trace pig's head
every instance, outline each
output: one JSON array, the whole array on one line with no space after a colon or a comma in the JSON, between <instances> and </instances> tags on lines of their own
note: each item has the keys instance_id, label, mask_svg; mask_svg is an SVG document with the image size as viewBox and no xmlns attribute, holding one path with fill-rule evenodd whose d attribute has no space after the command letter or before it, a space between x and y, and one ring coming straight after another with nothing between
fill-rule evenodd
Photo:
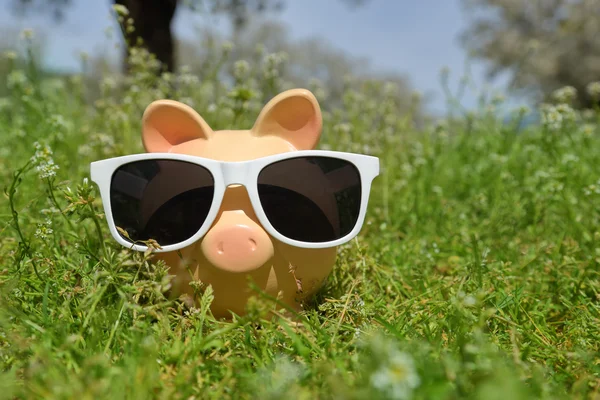
<instances>
[{"instance_id":1,"label":"pig's head","mask_svg":"<svg viewBox=\"0 0 600 400\"><path fill-rule=\"evenodd\" d=\"M227 188L217 217L206 235L197 242L178 252L156 254L157 258L165 261L173 275L175 292L193 297L193 289L189 284L191 280L199 280L213 288L214 296L212 310L216 317L228 316L230 311L243 315L248 298L254 295L248 285L248 278L268 293L297 308L306 297L314 294L331 270L336 260L336 248L315 249L297 248L277 241L260 226L244 186L235 185ZM248 130L230 130L214 131L199 114L187 105L169 100L156 101L148 106L143 117L143 142L147 152L168 152L192 155L223 161L242 161L285 152L314 149L319 141L322 125L320 108L315 97L307 90L295 89L281 93L270 101L259 114L253 127ZM154 181L156 191L160 192L164 185L178 185L185 191L186 179L174 180ZM280 179L283 185L295 176L291 171L281 171L272 180ZM335 203L323 197L321 208L335 207ZM315 185L305 181L303 190L310 191Z\"/></svg>"}]
</instances>

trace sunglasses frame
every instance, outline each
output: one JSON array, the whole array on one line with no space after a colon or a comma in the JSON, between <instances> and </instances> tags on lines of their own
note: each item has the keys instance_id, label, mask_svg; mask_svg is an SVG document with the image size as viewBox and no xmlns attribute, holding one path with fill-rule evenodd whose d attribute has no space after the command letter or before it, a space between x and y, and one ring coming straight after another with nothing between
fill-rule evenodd
<instances>
[{"instance_id":1,"label":"sunglasses frame","mask_svg":"<svg viewBox=\"0 0 600 400\"><path fill-rule=\"evenodd\" d=\"M338 246L352 240L362 228L368 206L372 182L380 173L379 159L374 156L345 152L321 150L299 150L272 155L246 161L222 161L184 154L155 152L122 156L96 161L90 164L90 178L99 188L104 210L110 233L118 243L135 251L145 251L149 248L142 244L135 244L124 239L118 232L113 217L110 196L110 188L113 175L119 167L132 162L147 160L175 160L191 163L203 167L211 173L214 181L214 192L211 206L203 224L195 234L184 241L162 247L153 251L158 253L175 251L186 247L201 239L212 226L218 215L226 189L232 185L241 185L245 187L257 218L265 231L278 241L292 246L304 248L325 248ZM361 203L358 218L354 227L347 235L336 240L325 242L304 242L288 238L279 233L269 221L262 207L258 192L258 176L265 167L276 162L300 157L325 157L339 159L349 162L355 166L359 173L361 188Z\"/></svg>"}]
</instances>

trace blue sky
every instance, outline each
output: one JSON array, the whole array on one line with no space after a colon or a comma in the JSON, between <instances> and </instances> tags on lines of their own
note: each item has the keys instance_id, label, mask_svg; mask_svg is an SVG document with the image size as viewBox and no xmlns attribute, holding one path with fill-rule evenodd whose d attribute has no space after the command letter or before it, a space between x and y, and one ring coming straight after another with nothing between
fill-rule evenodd
<instances>
[{"instance_id":1,"label":"blue sky","mask_svg":"<svg viewBox=\"0 0 600 400\"><path fill-rule=\"evenodd\" d=\"M432 111L444 112L445 106L439 79L440 70L444 67L450 68L453 91L465 69L466 53L458 41L458 34L467 26L466 16L461 9L459 0L371 0L368 4L357 9L352 9L338 0L288 0L286 8L277 18L289 25L292 38L315 36L321 37L337 47L359 56L368 58L375 69L398 71L407 76L416 90L433 95L430 107ZM63 24L55 25L46 18L32 18L18 20L3 12L0 21L3 25L20 29L32 27L41 28L48 46L45 55L46 62L53 67L71 69L78 68L77 52L85 50L106 51L118 56L118 51L114 47L114 41L106 42L105 29L112 26L115 33L119 31L109 15L111 0L75 0ZM194 24L201 23L217 24L227 30L224 21L202 18L180 9L173 28L178 36L194 39ZM501 79L494 82L486 82L483 67L480 63L471 64L471 74L478 90L488 87L503 89L506 80ZM467 92L463 100L464 106L473 107L476 103L476 92ZM520 103L517 99L510 99L510 107Z\"/></svg>"}]
</instances>

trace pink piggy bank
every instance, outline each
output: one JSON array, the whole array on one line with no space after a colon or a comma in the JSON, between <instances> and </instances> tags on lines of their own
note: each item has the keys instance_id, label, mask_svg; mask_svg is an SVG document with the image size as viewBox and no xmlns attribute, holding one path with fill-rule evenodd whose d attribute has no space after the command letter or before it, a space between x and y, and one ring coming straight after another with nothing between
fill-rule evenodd
<instances>
[{"instance_id":1,"label":"pink piggy bank","mask_svg":"<svg viewBox=\"0 0 600 400\"><path fill-rule=\"evenodd\" d=\"M255 295L248 286L249 278L262 290L298 310L305 299L316 292L330 273L336 261L336 248L358 235L364 221L372 181L379 173L379 161L376 157L342 152L315 150L321 134L322 120L319 104L311 92L300 88L280 93L265 106L251 129L213 131L197 112L185 104L170 100L159 100L149 105L143 116L142 132L144 145L148 153L125 156L93 162L91 166L91 178L98 185L111 234L120 244L139 251L147 250L146 242L152 238L161 247L155 251L157 258L165 261L172 275L174 292L190 299L195 296L190 282L195 279L212 286L214 297L211 310L215 317L229 317L232 313L244 315L249 296Z\"/></svg>"}]
</instances>

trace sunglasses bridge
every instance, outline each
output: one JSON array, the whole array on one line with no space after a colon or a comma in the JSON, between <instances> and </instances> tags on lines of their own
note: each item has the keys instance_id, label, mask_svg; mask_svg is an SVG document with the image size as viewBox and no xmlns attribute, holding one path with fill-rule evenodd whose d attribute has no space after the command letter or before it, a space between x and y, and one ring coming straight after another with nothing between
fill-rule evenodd
<instances>
[{"instance_id":1,"label":"sunglasses bridge","mask_svg":"<svg viewBox=\"0 0 600 400\"><path fill-rule=\"evenodd\" d=\"M223 181L223 186L226 188L233 186L246 186L250 169L247 162L223 162L220 167Z\"/></svg>"}]
</instances>

